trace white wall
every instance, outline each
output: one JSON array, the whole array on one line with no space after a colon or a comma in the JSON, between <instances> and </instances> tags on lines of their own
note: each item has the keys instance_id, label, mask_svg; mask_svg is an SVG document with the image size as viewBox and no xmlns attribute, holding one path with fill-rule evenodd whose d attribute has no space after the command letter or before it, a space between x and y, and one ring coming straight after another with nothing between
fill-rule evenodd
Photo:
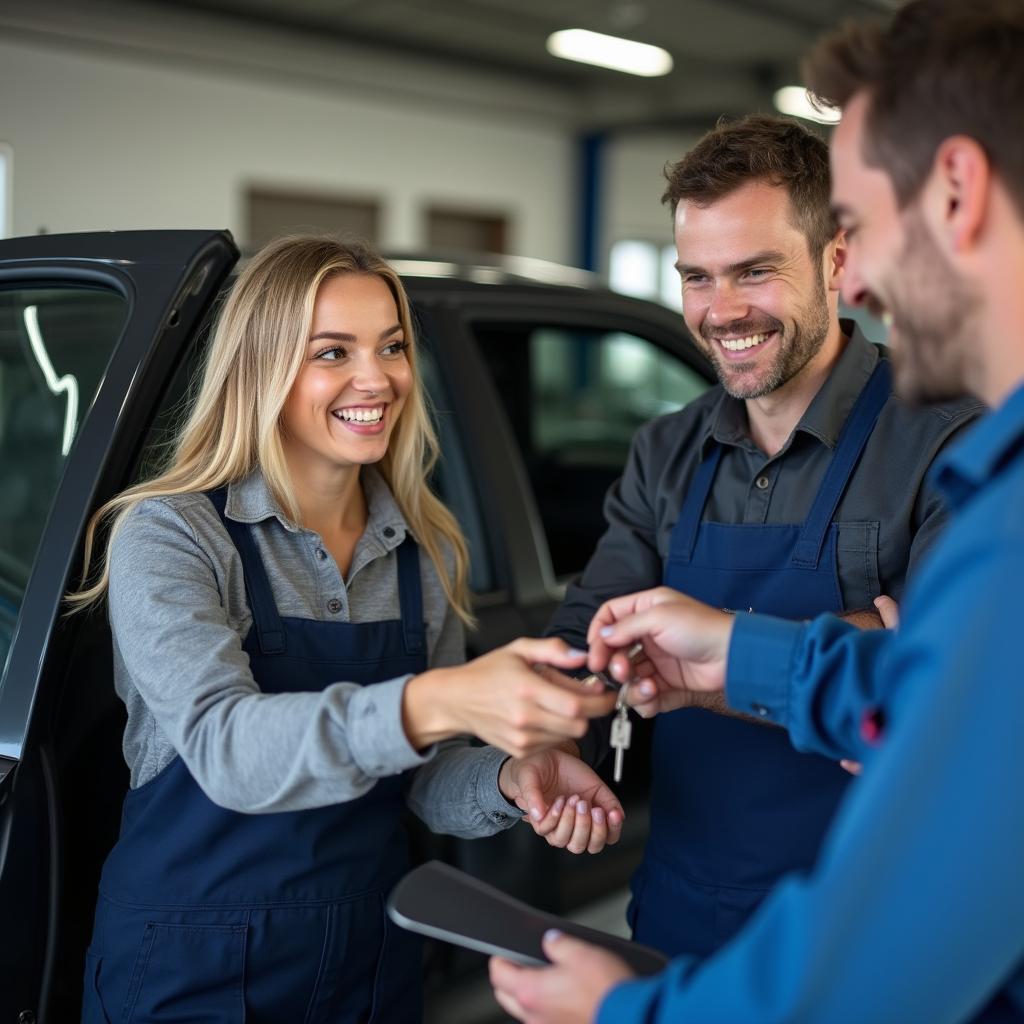
<instances>
[{"instance_id":1,"label":"white wall","mask_svg":"<svg viewBox=\"0 0 1024 1024\"><path fill-rule=\"evenodd\" d=\"M507 212L511 223L510 251L564 262L574 253L574 145L571 134L552 118L482 109L469 82L465 106L426 99L413 103L372 90L291 80L285 75L219 69L210 58L177 63L111 47L58 45L39 32L0 42L0 139L13 150L14 191L13 234L122 228L229 227L244 244L244 194L248 183L380 197L383 211L383 248L415 248L423 245L423 210L433 202ZM391 73L397 81L409 73L396 63ZM415 91L416 81L403 81L405 90ZM495 85L483 79L479 92Z\"/></svg>"}]
</instances>

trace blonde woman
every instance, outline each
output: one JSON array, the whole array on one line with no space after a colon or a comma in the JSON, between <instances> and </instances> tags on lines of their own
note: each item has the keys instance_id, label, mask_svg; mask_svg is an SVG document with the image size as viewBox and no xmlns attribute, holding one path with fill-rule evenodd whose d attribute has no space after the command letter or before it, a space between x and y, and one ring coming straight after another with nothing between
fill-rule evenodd
<instances>
[{"instance_id":1,"label":"blonde woman","mask_svg":"<svg viewBox=\"0 0 1024 1024\"><path fill-rule=\"evenodd\" d=\"M423 401L408 303L395 272L370 251L323 238L295 236L269 245L242 272L222 311L196 402L165 473L114 498L93 520L113 523L98 582L70 598L78 608L108 595L116 685L129 713L123 748L132 773L119 840L105 863L85 982L85 1021L416 1021L420 1015L418 948L410 936L390 928L383 913L386 893L408 866L400 816L405 803L433 829L467 837L492 834L525 816L551 843L594 852L619 836L622 808L589 768L554 745L584 733L587 718L609 712L611 697L582 695L571 681L533 671L535 662L571 670L585 659L558 641L521 640L461 667L463 626L468 620L465 547L454 519L424 484L436 447ZM494 745L475 749L457 738L468 732Z\"/></svg>"}]
</instances>

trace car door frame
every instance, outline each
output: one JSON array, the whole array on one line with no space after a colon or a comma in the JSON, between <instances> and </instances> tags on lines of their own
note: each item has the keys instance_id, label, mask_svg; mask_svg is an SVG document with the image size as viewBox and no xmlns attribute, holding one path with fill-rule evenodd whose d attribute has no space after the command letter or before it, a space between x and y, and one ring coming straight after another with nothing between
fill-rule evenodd
<instances>
[{"instance_id":1,"label":"car door frame","mask_svg":"<svg viewBox=\"0 0 1024 1024\"><path fill-rule=\"evenodd\" d=\"M105 287L126 299L125 319L105 372L69 452L36 550L0 683L0 891L9 897L23 874L25 891L19 894L19 951L5 969L0 1011L13 1018L27 1010L46 1020L59 947L63 840L55 778L55 757L47 736L60 691L73 667L67 664L84 617L69 620L62 615L62 597L81 569L85 526L92 510L123 488L137 462L161 395L200 329L239 255L227 231L149 231L46 236L0 241L0 287ZM45 844L35 855L46 860L33 873L24 870L25 836Z\"/></svg>"}]
</instances>

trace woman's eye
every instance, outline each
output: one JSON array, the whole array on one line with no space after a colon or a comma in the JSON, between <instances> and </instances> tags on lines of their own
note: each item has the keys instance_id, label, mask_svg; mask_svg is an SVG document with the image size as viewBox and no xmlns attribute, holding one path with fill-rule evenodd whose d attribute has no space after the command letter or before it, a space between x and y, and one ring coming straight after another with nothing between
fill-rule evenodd
<instances>
[{"instance_id":1,"label":"woman's eye","mask_svg":"<svg viewBox=\"0 0 1024 1024\"><path fill-rule=\"evenodd\" d=\"M314 358L318 360L335 361L339 360L345 357L346 353L343 349L337 346L324 349L317 353Z\"/></svg>"},{"instance_id":2,"label":"woman's eye","mask_svg":"<svg viewBox=\"0 0 1024 1024\"><path fill-rule=\"evenodd\" d=\"M390 343L381 350L382 356L394 358L400 356L405 352L409 345L408 341L402 340L398 340Z\"/></svg>"}]
</instances>

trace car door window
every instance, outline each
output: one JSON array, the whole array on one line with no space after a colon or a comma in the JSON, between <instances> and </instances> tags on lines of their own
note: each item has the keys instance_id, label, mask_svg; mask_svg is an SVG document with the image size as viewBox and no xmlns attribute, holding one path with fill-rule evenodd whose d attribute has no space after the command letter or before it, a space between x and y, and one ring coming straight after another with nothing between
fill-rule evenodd
<instances>
[{"instance_id":1,"label":"car door window","mask_svg":"<svg viewBox=\"0 0 1024 1024\"><path fill-rule=\"evenodd\" d=\"M126 319L126 301L112 290L73 287L0 290L0 537L0 668L5 664L14 628L50 506L79 425L97 389Z\"/></svg>"},{"instance_id":2,"label":"car door window","mask_svg":"<svg viewBox=\"0 0 1024 1024\"><path fill-rule=\"evenodd\" d=\"M609 487L621 473L634 432L646 420L681 408L709 387L705 378L674 354L635 334L620 331L537 325L475 324L474 331L521 450L548 541L554 572L561 578L581 571L605 528L602 502Z\"/></svg>"},{"instance_id":3,"label":"car door window","mask_svg":"<svg viewBox=\"0 0 1024 1024\"><path fill-rule=\"evenodd\" d=\"M429 345L425 344L418 351L418 363L438 439L440 455L430 481L432 489L456 517L464 535L470 554L469 588L477 595L493 592L496 587L493 567L480 512L479 501L468 465L456 418Z\"/></svg>"}]
</instances>

